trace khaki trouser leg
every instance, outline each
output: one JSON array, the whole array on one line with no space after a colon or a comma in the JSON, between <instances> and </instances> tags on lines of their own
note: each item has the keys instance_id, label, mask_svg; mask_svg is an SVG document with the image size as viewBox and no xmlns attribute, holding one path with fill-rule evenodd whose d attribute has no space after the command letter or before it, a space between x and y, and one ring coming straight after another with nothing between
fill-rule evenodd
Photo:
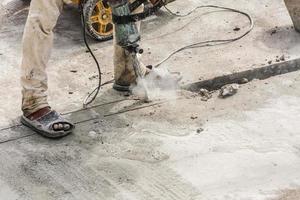
<instances>
[{"instance_id":1,"label":"khaki trouser leg","mask_svg":"<svg viewBox=\"0 0 300 200\"><path fill-rule=\"evenodd\" d=\"M61 12L62 12L64 0L32 0L30 7L29 15L26 23L23 38L23 55L21 67L21 81L23 98L22 99L22 110L25 116L26 116L44 107L48 106L47 99L47 77L46 68L51 52L53 40L53 29Z\"/></svg>"},{"instance_id":2,"label":"khaki trouser leg","mask_svg":"<svg viewBox=\"0 0 300 200\"><path fill-rule=\"evenodd\" d=\"M121 46L117 45L115 39L114 42L114 74L115 80L118 84L123 85L129 85L134 82L136 78L135 73L133 67L133 61L132 59ZM140 6L140 7L136 9L133 13L136 13L143 12L144 8L144 6ZM141 62L142 73L145 74L146 72L146 68ZM137 25L140 30L140 22L138 22ZM134 1L135 0L130 0L130 2Z\"/></svg>"}]
</instances>

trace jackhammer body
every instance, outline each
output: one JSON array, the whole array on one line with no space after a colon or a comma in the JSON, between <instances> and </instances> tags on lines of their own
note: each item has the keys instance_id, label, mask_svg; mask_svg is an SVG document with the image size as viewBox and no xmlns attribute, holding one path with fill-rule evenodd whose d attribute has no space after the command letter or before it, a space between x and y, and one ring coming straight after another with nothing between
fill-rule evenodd
<instances>
[{"instance_id":1,"label":"jackhammer body","mask_svg":"<svg viewBox=\"0 0 300 200\"><path fill-rule=\"evenodd\" d=\"M137 26L135 22L129 21L126 23L119 23L115 21L113 21L115 30L115 38L114 38L116 42L119 46L123 47L132 58L133 62L133 66L136 77L140 79L143 83L142 79L144 78L142 72L139 61L138 62L137 54L142 54L144 50L140 48L138 42L140 41L141 37ZM109 0L108 2L112 8L112 12L114 16L122 17L123 16L127 16L131 15L130 5L128 1L129 0ZM146 85L143 86L143 87L145 91L145 99L148 100L148 97Z\"/></svg>"},{"instance_id":2,"label":"jackhammer body","mask_svg":"<svg viewBox=\"0 0 300 200\"><path fill-rule=\"evenodd\" d=\"M140 63L137 58L137 54L143 54L143 49L140 48L138 42L140 41L141 37L138 29L136 23L138 21L149 16L155 12L161 7L166 4L175 1L173 0L149 0L153 5L152 10L145 11L144 13L139 13L134 15L130 13L137 7L148 0L136 0L134 3L130 4L128 0L107 0L112 9L113 20L115 31L115 40L118 45L124 48L127 52L133 59L133 66L135 73L136 77L138 78L144 89L145 97L145 101L149 101L148 96L148 92L147 85L144 79L144 74L142 74Z\"/></svg>"}]
</instances>

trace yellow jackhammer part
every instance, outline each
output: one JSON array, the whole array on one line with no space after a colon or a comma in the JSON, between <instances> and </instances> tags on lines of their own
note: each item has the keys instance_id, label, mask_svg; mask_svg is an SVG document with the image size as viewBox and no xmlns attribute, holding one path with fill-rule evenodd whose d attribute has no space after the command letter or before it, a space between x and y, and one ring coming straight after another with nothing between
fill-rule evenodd
<instances>
[{"instance_id":1,"label":"yellow jackhammer part","mask_svg":"<svg viewBox=\"0 0 300 200\"><path fill-rule=\"evenodd\" d=\"M68 0L75 4L79 5L80 9L81 8L85 18L85 25L87 34L96 40L101 41L112 39L113 35L113 30L112 9L108 2L117 3L120 1L118 0ZM163 2L163 4L167 4L172 2L175 0L145 0L146 4L150 3L154 6ZM137 2L142 0L137 0L133 2ZM128 2L128 0L124 1Z\"/></svg>"}]
</instances>

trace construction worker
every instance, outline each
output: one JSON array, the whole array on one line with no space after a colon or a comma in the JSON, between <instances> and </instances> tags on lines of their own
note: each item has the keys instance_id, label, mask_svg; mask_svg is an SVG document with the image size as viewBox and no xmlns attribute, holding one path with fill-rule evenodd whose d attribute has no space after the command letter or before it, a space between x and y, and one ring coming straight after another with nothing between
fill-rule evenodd
<instances>
[{"instance_id":1,"label":"construction worker","mask_svg":"<svg viewBox=\"0 0 300 200\"><path fill-rule=\"evenodd\" d=\"M57 112L52 110L47 100L47 87L48 89L46 68L49 60L53 42L53 30L57 22L57 20L63 9L64 4L71 3L71 0L32 0L31 3L29 13L25 27L23 38L23 56L21 66L22 105L23 116L21 118L21 122L28 127L42 135L51 138L57 138L65 136L72 132L74 128L74 124L66 120ZM114 58L115 80L114 89L122 91L128 90L131 83L135 81L135 75L132 64L132 60L126 54L123 48L119 46L114 42ZM142 73L147 74L147 68L142 65ZM141 6L134 12L143 12L143 7Z\"/></svg>"}]
</instances>

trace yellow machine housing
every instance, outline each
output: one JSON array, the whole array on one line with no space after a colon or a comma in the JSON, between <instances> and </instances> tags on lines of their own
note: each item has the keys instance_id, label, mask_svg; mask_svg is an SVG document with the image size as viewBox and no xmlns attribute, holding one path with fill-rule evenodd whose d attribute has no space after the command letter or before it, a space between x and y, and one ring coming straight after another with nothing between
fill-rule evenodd
<instances>
[{"instance_id":1,"label":"yellow machine housing","mask_svg":"<svg viewBox=\"0 0 300 200\"><path fill-rule=\"evenodd\" d=\"M91 37L97 40L102 41L107 40L112 38L113 34L112 12L112 11L108 4L105 3L101 0L72 0L73 3L79 5L81 2L83 5L83 9L82 11L84 15L86 31Z\"/></svg>"}]
</instances>

